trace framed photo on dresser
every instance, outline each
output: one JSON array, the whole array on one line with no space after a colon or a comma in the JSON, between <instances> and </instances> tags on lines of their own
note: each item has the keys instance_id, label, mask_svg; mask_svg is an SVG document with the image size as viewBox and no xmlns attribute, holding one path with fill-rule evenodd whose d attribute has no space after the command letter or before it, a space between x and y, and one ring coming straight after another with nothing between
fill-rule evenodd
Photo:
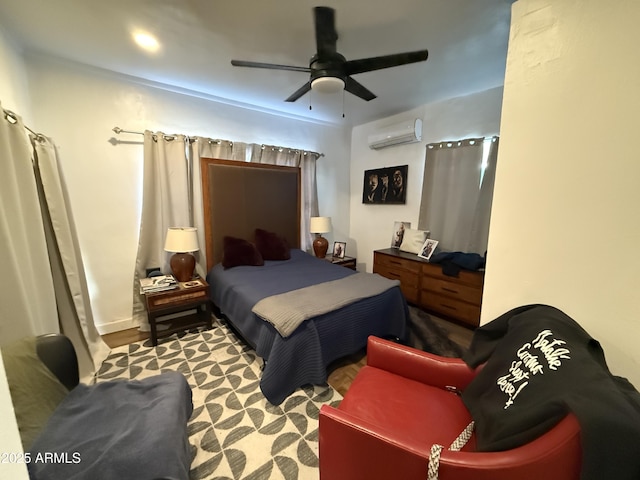
<instances>
[{"instance_id":1,"label":"framed photo on dresser","mask_svg":"<svg viewBox=\"0 0 640 480\"><path fill-rule=\"evenodd\" d=\"M436 248L439 242L436 240L431 239L427 239L420 250L419 257L429 260Z\"/></svg>"}]
</instances>

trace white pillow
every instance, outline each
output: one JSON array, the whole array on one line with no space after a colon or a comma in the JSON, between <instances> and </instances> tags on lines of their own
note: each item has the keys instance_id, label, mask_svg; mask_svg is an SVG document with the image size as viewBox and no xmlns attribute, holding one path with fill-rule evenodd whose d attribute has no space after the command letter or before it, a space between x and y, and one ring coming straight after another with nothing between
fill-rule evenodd
<instances>
[{"instance_id":1,"label":"white pillow","mask_svg":"<svg viewBox=\"0 0 640 480\"><path fill-rule=\"evenodd\" d=\"M425 241L428 237L430 233L429 231L420 230L414 229L405 229L403 238L402 243L399 249L402 251L418 254L420 251Z\"/></svg>"}]
</instances>

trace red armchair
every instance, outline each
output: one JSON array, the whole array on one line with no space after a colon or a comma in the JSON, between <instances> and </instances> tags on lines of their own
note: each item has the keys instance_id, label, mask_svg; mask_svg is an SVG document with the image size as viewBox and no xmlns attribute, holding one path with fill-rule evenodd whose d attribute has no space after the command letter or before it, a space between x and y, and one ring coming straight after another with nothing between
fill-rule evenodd
<instances>
[{"instance_id":1,"label":"red armchair","mask_svg":"<svg viewBox=\"0 0 640 480\"><path fill-rule=\"evenodd\" d=\"M475 435L459 453L446 450L472 420L459 395L475 376L476 371L469 368L461 359L445 358L374 337L368 339L367 364L360 371L337 409L326 405L320 411L319 436L320 480L361 479L426 479L431 445L436 444L444 445L440 460L439 480L522 480L548 478L556 480L579 480L581 462L580 429L576 418L570 414L551 430L528 444L511 450L498 452L475 452Z\"/></svg>"}]
</instances>

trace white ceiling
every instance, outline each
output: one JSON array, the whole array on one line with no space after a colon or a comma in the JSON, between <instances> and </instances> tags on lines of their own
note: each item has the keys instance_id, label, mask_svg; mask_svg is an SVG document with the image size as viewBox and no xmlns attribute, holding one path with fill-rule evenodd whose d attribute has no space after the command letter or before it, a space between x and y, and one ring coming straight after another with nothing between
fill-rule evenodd
<instances>
[{"instance_id":1,"label":"white ceiling","mask_svg":"<svg viewBox=\"0 0 640 480\"><path fill-rule=\"evenodd\" d=\"M420 105L488 89L503 84L512 0L325 0L319 3L303 0L1 0L0 5L0 25L25 52L50 55L120 73L178 91L185 91L211 99L322 122L360 124L405 111ZM234 67L229 62L234 59L307 67L315 49L312 7L319 5L336 8L337 49L348 60L425 49L429 49L429 59L424 62L355 75L355 79L379 97L369 103L347 93L325 95L313 91L292 104L283 101L309 79L307 73ZM155 56L144 52L132 42L131 32L138 29L155 34L162 45Z\"/></svg>"}]
</instances>

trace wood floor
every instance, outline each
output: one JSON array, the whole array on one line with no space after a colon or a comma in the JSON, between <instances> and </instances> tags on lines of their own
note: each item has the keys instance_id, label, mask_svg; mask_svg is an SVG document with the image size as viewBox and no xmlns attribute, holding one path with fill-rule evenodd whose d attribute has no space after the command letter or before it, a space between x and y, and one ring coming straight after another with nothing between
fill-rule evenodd
<instances>
[{"instance_id":1,"label":"wood floor","mask_svg":"<svg viewBox=\"0 0 640 480\"><path fill-rule=\"evenodd\" d=\"M137 327L125 330L119 331L113 333L102 335L102 338L107 345L111 348L115 348L121 346L126 345L143 340L145 340L150 337L150 332L141 332Z\"/></svg>"},{"instance_id":2,"label":"wood floor","mask_svg":"<svg viewBox=\"0 0 640 480\"><path fill-rule=\"evenodd\" d=\"M358 372L360 368L366 364L366 353L364 349L357 353L338 360L332 363L329 367L328 383L343 396L345 394ZM473 335L473 331L465 327L431 315L432 320L448 333L449 339L465 348L469 346ZM103 335L102 337L106 344L111 348L129 344L149 338L149 332L142 332L135 328L125 330Z\"/></svg>"}]
</instances>

